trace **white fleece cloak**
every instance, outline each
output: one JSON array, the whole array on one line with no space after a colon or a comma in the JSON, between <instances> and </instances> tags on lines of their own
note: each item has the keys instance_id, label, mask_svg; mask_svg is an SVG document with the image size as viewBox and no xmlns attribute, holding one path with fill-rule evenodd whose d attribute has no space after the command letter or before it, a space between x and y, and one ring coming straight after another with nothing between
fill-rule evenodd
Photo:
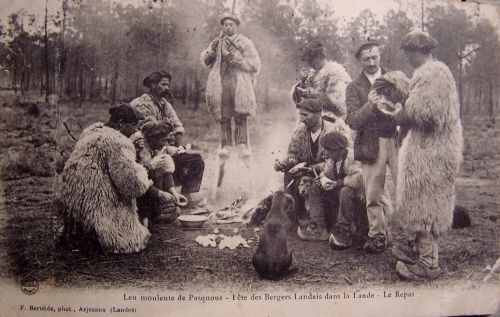
<instances>
[{"instance_id":1,"label":"white fleece cloak","mask_svg":"<svg viewBox=\"0 0 500 317\"><path fill-rule=\"evenodd\" d=\"M317 71L311 69L308 77L305 81L305 86L310 87L321 93L325 94L329 101L329 103L323 111L323 115L330 117L337 118L341 117L345 119L347 113L346 100L346 91L347 85L351 82L351 78L344 67L335 61L327 61L323 67ZM295 94L296 87L301 85L299 81L292 89L292 98L296 103L300 101Z\"/></svg>"},{"instance_id":2,"label":"white fleece cloak","mask_svg":"<svg viewBox=\"0 0 500 317\"><path fill-rule=\"evenodd\" d=\"M146 247L150 237L150 231L139 222L136 204L136 198L145 193L152 183L148 178L146 169L135 161L136 155L135 149L131 141L118 131L106 126L102 123L95 123L85 129L80 137L64 167L57 199L63 205L62 212L64 217L82 225L84 231L89 234L95 233L103 250L115 253L130 253L140 251Z\"/></svg>"},{"instance_id":3,"label":"white fleece cloak","mask_svg":"<svg viewBox=\"0 0 500 317\"><path fill-rule=\"evenodd\" d=\"M407 135L403 140L398 159L398 191L397 195L398 207L397 217L405 229L412 233L421 232L426 232L438 235L449 229L452 223L452 218L455 201L455 182L462 159L463 138L459 110L458 96L455 82L451 73L447 66L441 62L432 60L427 62L415 70L411 80L409 96L400 117L400 123L408 127L409 131Z\"/></svg>"},{"instance_id":4,"label":"white fleece cloak","mask_svg":"<svg viewBox=\"0 0 500 317\"><path fill-rule=\"evenodd\" d=\"M242 64L237 69L237 81L235 95L235 112L255 116L257 106L254 89L256 82L256 78L260 70L261 65L259 55L251 40L239 33L233 42L236 46L241 48L243 60ZM221 118L222 90L221 76L220 72L222 55L222 45L218 45L216 50L214 51L211 44L200 55L201 62L211 69L208 78L206 89L206 101L209 112L216 122L220 122ZM209 56L213 56L215 53L215 61L211 63Z\"/></svg>"}]
</instances>

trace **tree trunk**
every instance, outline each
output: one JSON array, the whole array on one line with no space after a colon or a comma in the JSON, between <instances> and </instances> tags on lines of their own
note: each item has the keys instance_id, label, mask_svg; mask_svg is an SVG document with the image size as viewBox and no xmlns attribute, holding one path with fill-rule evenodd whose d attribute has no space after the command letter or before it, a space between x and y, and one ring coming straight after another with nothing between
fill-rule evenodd
<instances>
[{"instance_id":1,"label":"tree trunk","mask_svg":"<svg viewBox=\"0 0 500 317\"><path fill-rule=\"evenodd\" d=\"M194 103L193 112L196 112L199 108L200 101L201 97L201 83L200 79L198 75L197 69L195 68L194 74L193 101Z\"/></svg>"},{"instance_id":2,"label":"tree trunk","mask_svg":"<svg viewBox=\"0 0 500 317\"><path fill-rule=\"evenodd\" d=\"M15 94L17 94L17 74L18 72L16 59L14 57L14 60L12 70L12 84L11 82L12 87L14 90Z\"/></svg>"},{"instance_id":3,"label":"tree trunk","mask_svg":"<svg viewBox=\"0 0 500 317\"><path fill-rule=\"evenodd\" d=\"M44 91L44 85L43 81L44 75L43 77L43 72L40 71L39 74L40 75L39 80L40 96L42 96ZM46 102L48 102L47 98L46 97Z\"/></svg>"},{"instance_id":4,"label":"tree trunk","mask_svg":"<svg viewBox=\"0 0 500 317\"><path fill-rule=\"evenodd\" d=\"M26 75L25 72L25 63L24 63L22 68L21 70L20 87L21 95L24 96L24 91L25 75Z\"/></svg>"},{"instance_id":5,"label":"tree trunk","mask_svg":"<svg viewBox=\"0 0 500 317\"><path fill-rule=\"evenodd\" d=\"M44 37L45 67L45 77L46 75L45 82L46 82L45 87L45 100L48 104L49 100L50 92L50 87L49 82L50 84L49 71L49 60L48 43L49 45L48 38L48 0L46 0L45 11L44 29L45 33L44 32Z\"/></svg>"},{"instance_id":6,"label":"tree trunk","mask_svg":"<svg viewBox=\"0 0 500 317\"><path fill-rule=\"evenodd\" d=\"M269 112L271 108L270 93L270 87L269 89L270 81L270 76L269 72L266 72L265 81L264 103L264 110L265 112Z\"/></svg>"},{"instance_id":7,"label":"tree trunk","mask_svg":"<svg viewBox=\"0 0 500 317\"><path fill-rule=\"evenodd\" d=\"M80 62L79 69L79 107L81 106L85 98L84 85L84 71L83 67Z\"/></svg>"},{"instance_id":8,"label":"tree trunk","mask_svg":"<svg viewBox=\"0 0 500 317\"><path fill-rule=\"evenodd\" d=\"M115 62L113 79L112 83L111 94L111 104L115 104L117 89L118 72L119 66L119 58L117 58L116 62Z\"/></svg>"},{"instance_id":9,"label":"tree trunk","mask_svg":"<svg viewBox=\"0 0 500 317\"><path fill-rule=\"evenodd\" d=\"M181 91L182 97L181 95L183 105L185 105L187 101L188 93L188 78L189 77L185 76L182 86Z\"/></svg>"},{"instance_id":10,"label":"tree trunk","mask_svg":"<svg viewBox=\"0 0 500 317\"><path fill-rule=\"evenodd\" d=\"M488 113L493 122L495 121L494 111L493 94L493 86L492 79L490 76L489 81L489 94L488 109Z\"/></svg>"},{"instance_id":11,"label":"tree trunk","mask_svg":"<svg viewBox=\"0 0 500 317\"><path fill-rule=\"evenodd\" d=\"M460 113L460 117L462 117L463 113L462 114L463 102L463 59L461 51L458 54L458 64L459 68L458 75L458 91L459 97Z\"/></svg>"},{"instance_id":12,"label":"tree trunk","mask_svg":"<svg viewBox=\"0 0 500 317\"><path fill-rule=\"evenodd\" d=\"M139 80L140 82L139 75L139 68L140 67L136 66L135 71L135 79L136 77L135 84L135 96L138 96L140 91L139 88L140 90L140 85Z\"/></svg>"},{"instance_id":13,"label":"tree trunk","mask_svg":"<svg viewBox=\"0 0 500 317\"><path fill-rule=\"evenodd\" d=\"M478 103L477 108L477 112L476 114L480 113L481 111L482 98L482 84L480 84L479 88Z\"/></svg>"}]
</instances>

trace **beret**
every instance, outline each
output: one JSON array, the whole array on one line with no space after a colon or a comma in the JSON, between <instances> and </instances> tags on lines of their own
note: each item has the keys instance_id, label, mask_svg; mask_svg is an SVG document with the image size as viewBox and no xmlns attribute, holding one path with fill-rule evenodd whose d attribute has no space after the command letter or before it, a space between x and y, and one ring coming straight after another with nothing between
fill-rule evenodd
<instances>
[{"instance_id":1,"label":"beret","mask_svg":"<svg viewBox=\"0 0 500 317\"><path fill-rule=\"evenodd\" d=\"M154 137L167 135L173 131L173 127L169 122L165 121L159 121L154 120L146 122L143 126L142 125L141 131L146 138L148 139Z\"/></svg>"},{"instance_id":2,"label":"beret","mask_svg":"<svg viewBox=\"0 0 500 317\"><path fill-rule=\"evenodd\" d=\"M144 119L144 117L140 112L136 110L131 106L127 103L123 103L115 106L113 106L109 109L109 113L111 117L112 121L117 121L122 120L125 122L130 123L134 123Z\"/></svg>"},{"instance_id":3,"label":"beret","mask_svg":"<svg viewBox=\"0 0 500 317\"><path fill-rule=\"evenodd\" d=\"M296 105L296 106L299 110L301 109L311 113L318 113L322 111L322 107L321 102L317 99L303 99L303 100Z\"/></svg>"},{"instance_id":4,"label":"beret","mask_svg":"<svg viewBox=\"0 0 500 317\"><path fill-rule=\"evenodd\" d=\"M376 46L378 47L380 44L376 41L372 40L370 41L366 41L362 43L355 47L354 55L358 60L360 57L361 51Z\"/></svg>"},{"instance_id":5,"label":"beret","mask_svg":"<svg viewBox=\"0 0 500 317\"><path fill-rule=\"evenodd\" d=\"M322 147L329 151L334 151L343 149L347 148L348 144L348 140L347 139L344 135L339 132L335 131L331 131L321 137L319 142Z\"/></svg>"},{"instance_id":6,"label":"beret","mask_svg":"<svg viewBox=\"0 0 500 317\"><path fill-rule=\"evenodd\" d=\"M300 50L302 51L301 55L301 60L304 61L311 60L318 56L321 52L324 56L325 54L325 48L322 42L316 40L310 42Z\"/></svg>"},{"instance_id":7,"label":"beret","mask_svg":"<svg viewBox=\"0 0 500 317\"><path fill-rule=\"evenodd\" d=\"M374 82L372 89L374 89L380 94L385 94L383 91L388 88L392 88L394 89L400 102L406 99L408 95L409 91L410 84L410 80L403 72L399 71L390 71L377 78Z\"/></svg>"},{"instance_id":8,"label":"beret","mask_svg":"<svg viewBox=\"0 0 500 317\"><path fill-rule=\"evenodd\" d=\"M427 33L419 30L415 30L406 34L401 40L400 49L412 51L426 50L430 50L435 48L438 44L437 40L433 37Z\"/></svg>"},{"instance_id":9,"label":"beret","mask_svg":"<svg viewBox=\"0 0 500 317\"><path fill-rule=\"evenodd\" d=\"M238 25L240 25L241 22L239 18L236 14L230 13L226 13L222 15L220 19L220 24L222 25L224 20L228 19L232 20Z\"/></svg>"},{"instance_id":10,"label":"beret","mask_svg":"<svg viewBox=\"0 0 500 317\"><path fill-rule=\"evenodd\" d=\"M143 79L143 85L146 87L151 88L151 86L153 83L155 84L159 82L162 78L167 78L170 80L172 79L172 75L169 73L165 71L157 71L152 73Z\"/></svg>"}]
</instances>

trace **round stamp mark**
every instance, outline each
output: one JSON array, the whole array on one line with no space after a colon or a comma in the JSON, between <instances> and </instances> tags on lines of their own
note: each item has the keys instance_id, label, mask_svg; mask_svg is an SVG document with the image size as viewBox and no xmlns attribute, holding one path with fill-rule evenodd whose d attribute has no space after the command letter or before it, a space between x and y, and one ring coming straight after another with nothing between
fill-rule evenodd
<instances>
[{"instance_id":1,"label":"round stamp mark","mask_svg":"<svg viewBox=\"0 0 500 317\"><path fill-rule=\"evenodd\" d=\"M20 281L20 285L22 292L28 295L33 295L37 292L39 288L39 285L38 280L32 277L25 277Z\"/></svg>"}]
</instances>

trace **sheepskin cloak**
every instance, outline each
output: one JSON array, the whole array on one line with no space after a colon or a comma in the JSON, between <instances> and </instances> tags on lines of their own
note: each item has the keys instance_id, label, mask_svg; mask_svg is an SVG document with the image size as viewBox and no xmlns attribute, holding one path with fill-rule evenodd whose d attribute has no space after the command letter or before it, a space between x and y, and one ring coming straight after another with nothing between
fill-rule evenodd
<instances>
[{"instance_id":1,"label":"sheepskin cloak","mask_svg":"<svg viewBox=\"0 0 500 317\"><path fill-rule=\"evenodd\" d=\"M136 153L132 142L125 136L118 131L106 126L102 123L95 123L84 130L64 168L62 175L61 187L58 191L58 200L63 206L63 215L67 220L81 224L86 234L95 234L103 250L115 253L130 253L140 251L146 247L150 237L149 230L139 222L136 204L136 198L145 193L152 183L148 178L147 171L139 164L135 162Z\"/></svg>"},{"instance_id":2,"label":"sheepskin cloak","mask_svg":"<svg viewBox=\"0 0 500 317\"><path fill-rule=\"evenodd\" d=\"M410 130L403 140L399 154L398 169L398 191L397 195L398 207L398 218L404 228L410 232L428 232L438 235L449 229L452 223L452 218L455 201L455 182L462 159L463 138L459 110L458 96L454 79L448 67L439 61L429 61L416 69L411 80L409 96L399 119L401 125L406 127Z\"/></svg>"},{"instance_id":3,"label":"sheepskin cloak","mask_svg":"<svg viewBox=\"0 0 500 317\"><path fill-rule=\"evenodd\" d=\"M235 111L242 114L255 115L257 106L254 90L256 79L261 67L259 55L251 40L239 33L233 42L239 48L243 58L243 62L236 71L237 77L237 81L235 95ZM201 54L200 58L203 64L211 68L206 87L206 101L210 115L219 123L221 120L222 90L221 74L220 74L222 55L222 45L218 45L215 51L211 43ZM215 61L209 58L215 54Z\"/></svg>"},{"instance_id":4,"label":"sheepskin cloak","mask_svg":"<svg viewBox=\"0 0 500 317\"><path fill-rule=\"evenodd\" d=\"M320 162L324 162L323 155L324 157L325 150L319 143L316 157L313 157L311 150L311 139L310 132L305 124L301 122L297 127L292 136L289 144L286 156L283 160L285 166L285 170L288 170L297 164L302 162L306 162L310 165ZM328 121L322 120L322 126L319 138L328 133L334 131L341 133L348 139L348 150L350 154L353 153L353 143L350 129L341 118L332 123Z\"/></svg>"},{"instance_id":5,"label":"sheepskin cloak","mask_svg":"<svg viewBox=\"0 0 500 317\"><path fill-rule=\"evenodd\" d=\"M351 82L351 78L343 66L333 61L327 61L323 67L317 71L312 69L308 77L305 82L305 87L310 87L325 95L328 99L330 103L323 111L323 115L335 118L341 117L345 118L347 113L346 102L346 89L349 82ZM293 87L292 98L297 104L302 98L296 94L296 87L302 85L299 83Z\"/></svg>"},{"instance_id":6,"label":"sheepskin cloak","mask_svg":"<svg viewBox=\"0 0 500 317\"><path fill-rule=\"evenodd\" d=\"M152 96L146 93L132 100L130 104L134 109L138 111L144 116L145 122L153 120L162 121L166 121L173 125L173 133L185 133L185 129L182 123L178 117L175 110L166 98L161 98L158 104L154 101Z\"/></svg>"}]
</instances>

